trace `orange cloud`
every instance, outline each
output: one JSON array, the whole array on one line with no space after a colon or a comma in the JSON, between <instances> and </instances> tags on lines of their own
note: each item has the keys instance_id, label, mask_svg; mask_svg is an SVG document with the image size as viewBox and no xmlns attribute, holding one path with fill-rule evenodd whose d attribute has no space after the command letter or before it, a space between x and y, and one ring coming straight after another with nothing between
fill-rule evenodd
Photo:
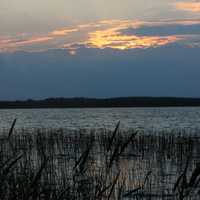
<instances>
[{"instance_id":1,"label":"orange cloud","mask_svg":"<svg viewBox=\"0 0 200 200\"><path fill-rule=\"evenodd\" d=\"M12 44L17 45L28 45L36 43L39 43L46 42L53 39L52 37L47 37L49 36L45 37L46 36L42 37L33 37L25 40L19 41L17 41Z\"/></svg>"},{"instance_id":2,"label":"orange cloud","mask_svg":"<svg viewBox=\"0 0 200 200\"><path fill-rule=\"evenodd\" d=\"M82 29L95 28L101 27L102 25L98 23L89 23L87 24L81 24L77 26L78 28Z\"/></svg>"},{"instance_id":3,"label":"orange cloud","mask_svg":"<svg viewBox=\"0 0 200 200\"><path fill-rule=\"evenodd\" d=\"M150 21L150 22L135 20L105 20L101 21L93 22L86 24L79 24L72 27L55 30L51 32L42 35L30 36L30 34L22 33L15 36L17 37L0 37L0 51L28 50L30 51L35 50L33 51L47 50L50 48L64 48L70 51L70 55L75 55L76 51L80 46L84 45L90 48L110 48L122 50L137 48L144 48L157 47L178 41L180 40L191 41L188 37L179 35L173 35L159 36L159 33L155 35L144 35L146 36L135 35L133 30L132 34L126 34L126 31L122 30L134 29L136 30L141 27L150 27L174 25L180 25L200 24L200 20L196 20L162 21ZM71 37L66 37L69 33ZM79 34L72 34L77 32Z\"/></svg>"},{"instance_id":4,"label":"orange cloud","mask_svg":"<svg viewBox=\"0 0 200 200\"><path fill-rule=\"evenodd\" d=\"M47 41L54 39L51 37L46 36L48 37L43 36L45 37L33 37L25 39L20 39L20 40L12 38L4 39L0 39L0 52L11 51L15 51L19 49L19 47L29 45L37 44L40 43L38 44L45 42L49 42Z\"/></svg>"},{"instance_id":5,"label":"orange cloud","mask_svg":"<svg viewBox=\"0 0 200 200\"><path fill-rule=\"evenodd\" d=\"M188 11L193 12L200 12L200 2L179 2L175 4L176 8L180 10Z\"/></svg>"},{"instance_id":6,"label":"orange cloud","mask_svg":"<svg viewBox=\"0 0 200 200\"><path fill-rule=\"evenodd\" d=\"M168 44L180 40L180 38L176 36L167 36L163 37L155 36L141 36L131 35L124 35L120 33L120 29L116 28L113 28L105 30L92 32L93 33L89 33L89 40L84 43L86 46L98 48L102 49L105 48L110 48L122 50L137 48L143 48L156 47Z\"/></svg>"},{"instance_id":7,"label":"orange cloud","mask_svg":"<svg viewBox=\"0 0 200 200\"><path fill-rule=\"evenodd\" d=\"M79 30L75 28L73 29L68 29L56 30L50 33L50 35L57 36L64 36L69 34L70 33L76 32Z\"/></svg>"},{"instance_id":8,"label":"orange cloud","mask_svg":"<svg viewBox=\"0 0 200 200\"><path fill-rule=\"evenodd\" d=\"M0 39L0 44L6 44L12 41L13 40L7 39Z\"/></svg>"},{"instance_id":9,"label":"orange cloud","mask_svg":"<svg viewBox=\"0 0 200 200\"><path fill-rule=\"evenodd\" d=\"M9 45L12 41L11 39L1 38L0 39L0 52L8 51L8 47Z\"/></svg>"}]
</instances>

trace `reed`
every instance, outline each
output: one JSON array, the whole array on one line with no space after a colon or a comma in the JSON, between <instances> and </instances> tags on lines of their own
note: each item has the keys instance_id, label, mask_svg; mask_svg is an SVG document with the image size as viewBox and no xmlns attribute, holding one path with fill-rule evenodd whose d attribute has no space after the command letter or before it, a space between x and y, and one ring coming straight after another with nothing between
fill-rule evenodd
<instances>
[{"instance_id":1,"label":"reed","mask_svg":"<svg viewBox=\"0 0 200 200\"><path fill-rule=\"evenodd\" d=\"M153 133L143 132L136 130L121 131L119 122L113 131L106 130L98 130L84 131L86 130L73 131L61 129L57 130L40 129L32 131L23 130L19 131L14 130L16 119L12 125L10 130L2 132L0 136L0 199L11 200L49 200L54 199L59 200L70 199L99 199L97 200L111 199L197 199L199 190L200 174L199 162L200 158L200 137L198 135L186 135L179 132L171 133Z\"/></svg>"}]
</instances>

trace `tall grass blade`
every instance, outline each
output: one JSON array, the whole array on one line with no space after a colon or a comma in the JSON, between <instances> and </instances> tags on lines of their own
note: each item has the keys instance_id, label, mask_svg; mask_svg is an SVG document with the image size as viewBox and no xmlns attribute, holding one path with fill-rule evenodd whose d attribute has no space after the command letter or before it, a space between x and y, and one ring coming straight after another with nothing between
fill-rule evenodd
<instances>
[{"instance_id":1,"label":"tall grass blade","mask_svg":"<svg viewBox=\"0 0 200 200\"><path fill-rule=\"evenodd\" d=\"M10 138L13 132L17 119L13 119L15 120L13 121L10 129L8 135L8 140Z\"/></svg>"},{"instance_id":2,"label":"tall grass blade","mask_svg":"<svg viewBox=\"0 0 200 200\"><path fill-rule=\"evenodd\" d=\"M107 147L107 151L110 151L112 146L112 144L117 133L120 125L120 121L119 121L116 126L114 131L113 132L112 136L111 137L108 142Z\"/></svg>"}]
</instances>

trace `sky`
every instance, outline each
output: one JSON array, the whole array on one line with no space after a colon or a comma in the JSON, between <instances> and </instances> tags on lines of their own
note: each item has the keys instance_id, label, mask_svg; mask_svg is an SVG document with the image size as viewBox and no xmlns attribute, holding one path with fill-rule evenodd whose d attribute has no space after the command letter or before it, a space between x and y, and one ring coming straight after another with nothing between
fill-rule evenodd
<instances>
[{"instance_id":1,"label":"sky","mask_svg":"<svg viewBox=\"0 0 200 200\"><path fill-rule=\"evenodd\" d=\"M196 0L113 0L42 0L0 0L0 7L0 100L37 99L52 97L103 97L136 96L165 96L188 97L200 97L200 91L198 87L200 83L200 57L200 1Z\"/></svg>"}]
</instances>

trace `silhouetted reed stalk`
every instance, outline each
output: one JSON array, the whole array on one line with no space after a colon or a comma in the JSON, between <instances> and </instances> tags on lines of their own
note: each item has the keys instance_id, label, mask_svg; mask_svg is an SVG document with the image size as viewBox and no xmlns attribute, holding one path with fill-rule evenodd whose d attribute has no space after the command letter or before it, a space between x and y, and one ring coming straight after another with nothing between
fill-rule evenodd
<instances>
[{"instance_id":1,"label":"silhouetted reed stalk","mask_svg":"<svg viewBox=\"0 0 200 200\"><path fill-rule=\"evenodd\" d=\"M139 132L137 130L123 131L119 129L120 123L119 121L113 131L95 131L87 132L82 130L71 132L68 130L37 130L33 132L20 131L13 132L16 122L15 118L10 129L7 133L3 132L0 137L0 199L11 200L47 200L56 199L56 200L96 199L100 200L109 199L178 199L182 200L188 198L192 199L197 197L199 191L200 173L199 161L200 145L200 139L198 135L168 134L151 134ZM190 157L185 167L185 163L190 152ZM176 177L182 170L182 174L178 178Z\"/></svg>"}]
</instances>

